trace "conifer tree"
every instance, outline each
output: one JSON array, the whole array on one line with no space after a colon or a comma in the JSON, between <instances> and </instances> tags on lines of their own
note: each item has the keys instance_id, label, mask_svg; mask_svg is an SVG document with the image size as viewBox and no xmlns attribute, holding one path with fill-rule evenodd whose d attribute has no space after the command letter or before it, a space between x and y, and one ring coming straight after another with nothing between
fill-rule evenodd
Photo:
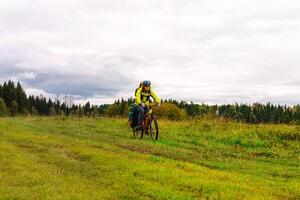
<instances>
[{"instance_id":1,"label":"conifer tree","mask_svg":"<svg viewBox=\"0 0 300 200\"><path fill-rule=\"evenodd\" d=\"M0 117L3 117L7 115L7 110L6 105L4 100L0 97Z\"/></svg>"}]
</instances>

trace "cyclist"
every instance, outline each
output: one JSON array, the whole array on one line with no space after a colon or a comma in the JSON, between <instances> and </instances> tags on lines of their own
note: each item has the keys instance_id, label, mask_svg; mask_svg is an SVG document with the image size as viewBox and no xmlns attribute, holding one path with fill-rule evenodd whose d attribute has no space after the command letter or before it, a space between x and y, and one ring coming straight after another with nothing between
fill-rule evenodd
<instances>
[{"instance_id":1,"label":"cyclist","mask_svg":"<svg viewBox=\"0 0 300 200\"><path fill-rule=\"evenodd\" d=\"M139 88L136 89L135 94L135 105L137 106L138 114L138 128L141 128L145 113L147 113L149 110L150 98L151 96L159 105L161 102L161 101L154 92L151 87L151 82L147 80L141 82Z\"/></svg>"}]
</instances>

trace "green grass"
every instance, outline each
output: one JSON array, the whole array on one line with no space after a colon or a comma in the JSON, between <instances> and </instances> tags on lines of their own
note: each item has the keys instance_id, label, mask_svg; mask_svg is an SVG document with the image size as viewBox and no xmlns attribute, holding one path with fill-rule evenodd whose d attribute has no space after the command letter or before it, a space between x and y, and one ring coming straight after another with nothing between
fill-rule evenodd
<instances>
[{"instance_id":1,"label":"green grass","mask_svg":"<svg viewBox=\"0 0 300 200\"><path fill-rule=\"evenodd\" d=\"M173 199L300 199L300 141L300 127L283 125L251 125L215 120L206 120L174 122L160 120L159 124L161 131L159 141L154 142L147 136L141 140L132 138L130 129L125 119L100 119L32 118L0 118L0 199Z\"/></svg>"}]
</instances>

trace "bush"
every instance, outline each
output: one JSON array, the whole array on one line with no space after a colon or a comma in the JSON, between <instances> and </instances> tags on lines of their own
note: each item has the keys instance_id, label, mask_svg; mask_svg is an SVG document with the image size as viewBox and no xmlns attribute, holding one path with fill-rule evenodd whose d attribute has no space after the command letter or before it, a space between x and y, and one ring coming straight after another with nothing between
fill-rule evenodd
<instances>
[{"instance_id":1,"label":"bush","mask_svg":"<svg viewBox=\"0 0 300 200\"><path fill-rule=\"evenodd\" d=\"M30 114L29 110L26 108L25 107L22 111L22 114L26 116Z\"/></svg>"},{"instance_id":2,"label":"bush","mask_svg":"<svg viewBox=\"0 0 300 200\"><path fill-rule=\"evenodd\" d=\"M154 109L156 116L157 116L161 118L165 118L171 120L181 120L186 118L187 116L187 115L186 111L177 107L176 105L168 103L164 103L161 107L158 107Z\"/></svg>"},{"instance_id":3,"label":"bush","mask_svg":"<svg viewBox=\"0 0 300 200\"><path fill-rule=\"evenodd\" d=\"M77 115L79 118L84 116L84 108L80 106L79 107L77 113Z\"/></svg>"},{"instance_id":4,"label":"bush","mask_svg":"<svg viewBox=\"0 0 300 200\"><path fill-rule=\"evenodd\" d=\"M49 109L49 111L48 115L51 116L56 116L57 114L55 109L52 105Z\"/></svg>"},{"instance_id":5,"label":"bush","mask_svg":"<svg viewBox=\"0 0 300 200\"><path fill-rule=\"evenodd\" d=\"M112 117L120 115L119 108L120 107L116 104L113 104L109 106L106 112L106 114L108 117Z\"/></svg>"},{"instance_id":6,"label":"bush","mask_svg":"<svg viewBox=\"0 0 300 200\"><path fill-rule=\"evenodd\" d=\"M33 106L31 110L31 115L35 116L39 115L38 110Z\"/></svg>"},{"instance_id":7,"label":"bush","mask_svg":"<svg viewBox=\"0 0 300 200\"><path fill-rule=\"evenodd\" d=\"M13 100L11 105L10 110L12 116L16 116L18 112L18 103L14 100Z\"/></svg>"},{"instance_id":8,"label":"bush","mask_svg":"<svg viewBox=\"0 0 300 200\"><path fill-rule=\"evenodd\" d=\"M6 116L7 114L7 110L6 105L3 99L1 97L0 99L0 117Z\"/></svg>"}]
</instances>

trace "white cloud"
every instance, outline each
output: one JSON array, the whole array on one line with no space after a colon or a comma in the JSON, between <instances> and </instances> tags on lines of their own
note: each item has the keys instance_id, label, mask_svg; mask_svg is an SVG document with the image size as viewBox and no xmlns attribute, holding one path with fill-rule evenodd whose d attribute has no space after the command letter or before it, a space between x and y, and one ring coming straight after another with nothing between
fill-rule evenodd
<instances>
[{"instance_id":1,"label":"white cloud","mask_svg":"<svg viewBox=\"0 0 300 200\"><path fill-rule=\"evenodd\" d=\"M1 80L11 77L21 80L26 86L44 91L50 94L61 93L77 95L95 102L106 102L118 97L129 97L141 79L150 79L157 93L164 98L174 98L197 102L218 103L268 101L280 103L299 103L300 79L300 37L300 3L295 0L286 1L256 0L227 1L221 0L206 1L192 0L188 1L178 0L153 0L149 1L131 0L127 1L115 0L110 1L98 0L48 0L44 1L26 0L12 0L0 2L0 76Z\"/></svg>"},{"instance_id":2,"label":"white cloud","mask_svg":"<svg viewBox=\"0 0 300 200\"><path fill-rule=\"evenodd\" d=\"M40 96L42 95L43 97L50 98L54 100L56 96L53 94L48 93L43 90L34 88L25 88L25 91L27 95Z\"/></svg>"}]
</instances>

